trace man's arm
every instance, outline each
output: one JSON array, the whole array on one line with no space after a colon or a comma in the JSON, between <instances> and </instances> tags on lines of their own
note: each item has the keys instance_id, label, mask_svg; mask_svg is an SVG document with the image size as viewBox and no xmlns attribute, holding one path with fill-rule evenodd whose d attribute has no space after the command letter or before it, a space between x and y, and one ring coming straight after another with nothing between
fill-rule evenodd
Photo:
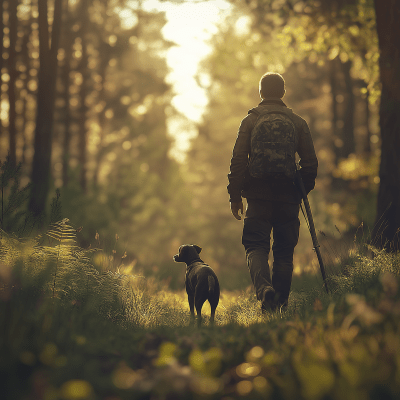
<instances>
[{"instance_id":1,"label":"man's arm","mask_svg":"<svg viewBox=\"0 0 400 400\"><path fill-rule=\"evenodd\" d=\"M257 117L255 113L251 113L242 120L234 147L231 160L230 169L228 176L229 183L227 187L231 204L241 204L242 202L241 192L243 188L245 173L247 167L250 150L250 143L251 131ZM241 207L243 211L243 205Z\"/></svg>"},{"instance_id":2,"label":"man's arm","mask_svg":"<svg viewBox=\"0 0 400 400\"><path fill-rule=\"evenodd\" d=\"M300 159L299 163L301 167L300 173L307 193L308 193L314 188L316 176L317 176L318 162L315 151L313 142L309 128L307 124L304 120L301 120L299 132L298 152Z\"/></svg>"}]
</instances>

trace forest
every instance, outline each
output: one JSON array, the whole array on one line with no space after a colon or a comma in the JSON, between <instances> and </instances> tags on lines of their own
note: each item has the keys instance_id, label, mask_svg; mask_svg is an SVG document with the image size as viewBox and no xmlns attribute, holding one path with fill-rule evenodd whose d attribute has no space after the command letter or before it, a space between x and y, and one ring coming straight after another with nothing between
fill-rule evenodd
<instances>
[{"instance_id":1,"label":"forest","mask_svg":"<svg viewBox=\"0 0 400 400\"><path fill-rule=\"evenodd\" d=\"M1 346L0 379L7 399L226 399L397 399L400 390L399 287L400 263L400 71L400 0L229 0L230 11L222 16L209 43L212 51L201 61L195 79L209 99L201 120L194 122L173 105L174 88L168 77L167 51L177 45L163 36L167 13L144 6L149 0L0 0L0 165L1 201L0 230L0 272ZM331 291L326 295L306 220L301 216L300 239L295 251L293 284L288 312L262 316L252 287L241 239L243 225L232 217L226 185L232 151L240 122L259 101L259 78L268 71L281 73L286 82L285 103L309 123L319 164L315 188L309 197ZM202 246L202 257L217 273L222 289L215 326L190 327L183 266L172 259L184 242ZM194 128L188 150L177 154L177 141ZM177 7L190 0L160 0ZM193 4L215 2L219 0L193 0Z\"/></svg>"}]
</instances>

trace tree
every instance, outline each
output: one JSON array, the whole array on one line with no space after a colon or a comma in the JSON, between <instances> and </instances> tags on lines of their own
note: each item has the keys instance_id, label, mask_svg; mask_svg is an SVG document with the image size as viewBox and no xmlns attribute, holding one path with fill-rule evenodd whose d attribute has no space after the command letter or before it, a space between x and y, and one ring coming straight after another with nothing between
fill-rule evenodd
<instances>
[{"instance_id":1,"label":"tree","mask_svg":"<svg viewBox=\"0 0 400 400\"><path fill-rule=\"evenodd\" d=\"M39 0L38 4L39 16L39 52L40 66L38 78L37 109L36 123L34 143L34 153L31 177L32 186L29 207L30 212L37 218L44 217L50 182L50 174L52 147L52 141L53 119L56 87L57 70L58 62L57 57L61 27L62 5L62 0L55 0L54 5L54 11L50 42L49 37L49 31L48 8L47 0Z\"/></svg>"},{"instance_id":2,"label":"tree","mask_svg":"<svg viewBox=\"0 0 400 400\"><path fill-rule=\"evenodd\" d=\"M62 72L60 79L62 80L63 91L62 95L64 108L62 114L62 124L64 128L64 135L62 149L62 177L63 187L67 186L69 182L69 170L71 135L71 121L70 90L71 81L70 77L71 69L71 60L73 52L73 45L75 37L71 34L74 20L70 16L71 10L67 1L65 12L65 18L63 26L62 44L60 45L64 50L64 56Z\"/></svg>"},{"instance_id":3,"label":"tree","mask_svg":"<svg viewBox=\"0 0 400 400\"><path fill-rule=\"evenodd\" d=\"M79 114L80 112L79 125L79 154L80 176L80 183L83 193L86 193L87 189L87 120L87 116L88 108L86 102L86 98L88 93L88 89L90 76L90 71L88 67L88 53L87 49L88 43L89 6L89 0L81 0L80 8L81 20L81 52L82 54L80 63L81 65L82 81L80 89L80 107Z\"/></svg>"},{"instance_id":4,"label":"tree","mask_svg":"<svg viewBox=\"0 0 400 400\"><path fill-rule=\"evenodd\" d=\"M9 67L8 69L10 78L9 83L8 97L9 101L9 157L10 163L13 168L15 168L17 163L16 160L16 88L16 82L18 75L18 71L16 67L16 63L17 59L16 55L18 23L17 12L18 0L16 0L9 3L9 10L10 26L9 30L10 34L9 59Z\"/></svg>"},{"instance_id":5,"label":"tree","mask_svg":"<svg viewBox=\"0 0 400 400\"><path fill-rule=\"evenodd\" d=\"M381 161L379 174L380 180L377 209L376 221L373 233L373 240L375 244L386 248L395 251L400 249L400 158L398 153L400 148L400 29L399 19L400 15L400 0L384 1L375 0L377 30L379 41L380 59L379 63L380 69L380 78L382 89L380 108L381 150Z\"/></svg>"},{"instance_id":6,"label":"tree","mask_svg":"<svg viewBox=\"0 0 400 400\"><path fill-rule=\"evenodd\" d=\"M4 63L3 57L4 45L4 23L3 18L4 4L4 0L0 0L0 13L2 17L0 19L0 71L2 71ZM3 81L2 74L1 72L0 74L0 88L1 86ZM0 137L1 135L3 130L2 123L0 123ZM0 101L0 114L2 110L2 106Z\"/></svg>"}]
</instances>

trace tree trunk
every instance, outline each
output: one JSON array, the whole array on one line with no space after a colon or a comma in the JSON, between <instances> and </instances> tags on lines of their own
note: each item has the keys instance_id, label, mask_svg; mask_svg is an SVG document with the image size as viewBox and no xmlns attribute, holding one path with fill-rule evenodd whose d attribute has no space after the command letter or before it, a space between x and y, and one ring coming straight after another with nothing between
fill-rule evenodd
<instances>
[{"instance_id":1,"label":"tree trunk","mask_svg":"<svg viewBox=\"0 0 400 400\"><path fill-rule=\"evenodd\" d=\"M342 133L342 137L343 145L341 149L341 156L346 159L350 154L355 153L354 126L355 100L355 96L353 92L353 80L350 74L351 64L352 62L348 61L341 64L344 77L345 89L345 102L344 117L343 119L344 123Z\"/></svg>"},{"instance_id":2,"label":"tree trunk","mask_svg":"<svg viewBox=\"0 0 400 400\"><path fill-rule=\"evenodd\" d=\"M24 34L21 53L23 62L26 68L24 75L23 82L22 88L20 95L23 100L23 123L21 131L22 135L23 142L22 147L22 164L25 165L27 161L26 158L26 151L28 147L28 139L26 131L28 117L27 113L28 95L29 91L28 87L29 77L30 62L29 55L29 46L31 30L31 26L33 21L32 12L32 5L30 1L29 5L30 9L30 15L29 22L24 29Z\"/></svg>"},{"instance_id":3,"label":"tree trunk","mask_svg":"<svg viewBox=\"0 0 400 400\"><path fill-rule=\"evenodd\" d=\"M89 76L87 48L88 16L88 0L81 0L81 15L82 21L81 30L82 56L80 64L80 68L83 78L80 90L80 106L79 129L79 153L80 175L80 185L83 192L85 193L87 189L86 164L87 158L87 132L86 123L88 108L86 104L87 89L90 76Z\"/></svg>"},{"instance_id":4,"label":"tree trunk","mask_svg":"<svg viewBox=\"0 0 400 400\"><path fill-rule=\"evenodd\" d=\"M32 185L29 209L34 216L42 221L44 217L49 189L50 182L50 178L52 143L52 136L57 70L57 56L61 26L62 0L55 0L54 9L54 16L52 28L52 33L51 44L49 47L49 37L48 14L47 0L38 0L39 20L39 53L40 67L38 77L37 112L34 145L34 153L31 179Z\"/></svg>"},{"instance_id":5,"label":"tree trunk","mask_svg":"<svg viewBox=\"0 0 400 400\"><path fill-rule=\"evenodd\" d=\"M65 39L65 53L63 73L63 77L62 77L64 88L64 127L63 159L62 162L63 166L62 171L63 188L67 187L69 182L69 169L70 153L71 133L70 129L71 123L70 92L70 78L71 66L70 61L72 57L72 48L74 40L74 36L70 34L70 29L67 30L70 26L68 13L69 11L67 8L66 12L68 23L66 27L64 39ZM68 1L66 6L68 9Z\"/></svg>"},{"instance_id":6,"label":"tree trunk","mask_svg":"<svg viewBox=\"0 0 400 400\"><path fill-rule=\"evenodd\" d=\"M0 18L0 72L1 72L3 67L4 63L3 57L4 47L4 25L3 18ZM3 16L4 2L4 0L0 0L0 15ZM0 138L3 130L2 124L0 119ZM2 84L2 73L1 73L0 74L0 88ZM1 113L1 100L0 102L0 115Z\"/></svg>"},{"instance_id":7,"label":"tree trunk","mask_svg":"<svg viewBox=\"0 0 400 400\"><path fill-rule=\"evenodd\" d=\"M377 246L393 251L399 250L400 246L399 234L400 222L400 158L398 153L400 148L400 29L400 0L387 1L375 0L375 7L380 53L380 77L382 88L380 108L381 147L380 182L378 194L376 222L372 234L373 243Z\"/></svg>"},{"instance_id":8,"label":"tree trunk","mask_svg":"<svg viewBox=\"0 0 400 400\"><path fill-rule=\"evenodd\" d=\"M337 164L339 160L340 154L340 149L342 145L341 140L339 137L338 124L339 117L338 116L338 108L337 97L338 93L337 82L337 77L336 73L338 61L337 59L332 59L329 64L329 74L331 90L331 97L332 129L332 134L333 148L335 153L336 163Z\"/></svg>"},{"instance_id":9,"label":"tree trunk","mask_svg":"<svg viewBox=\"0 0 400 400\"><path fill-rule=\"evenodd\" d=\"M99 175L101 167L102 160L104 156L105 152L103 145L106 134L107 125L107 121L105 117L105 106L98 115L98 122L100 127L99 138L99 144L97 153L95 157L96 162L93 177L93 181L94 187L97 187L99 183ZM101 52L101 58L99 75L101 76L102 87L99 93L98 99L103 99L105 91L104 86L106 78L106 70L108 63L108 58Z\"/></svg>"},{"instance_id":10,"label":"tree trunk","mask_svg":"<svg viewBox=\"0 0 400 400\"><path fill-rule=\"evenodd\" d=\"M16 68L16 60L17 54L16 50L17 34L18 25L17 12L18 0L13 0L9 5L9 35L10 41L8 65L9 65L9 76L10 76L8 88L9 112L9 125L8 129L9 133L9 157L11 168L16 168L16 94L16 81L18 76L18 72Z\"/></svg>"},{"instance_id":11,"label":"tree trunk","mask_svg":"<svg viewBox=\"0 0 400 400\"><path fill-rule=\"evenodd\" d=\"M365 138L363 151L366 156L370 158L372 150L371 147L371 139L370 118L369 97L369 92L367 88L367 90L365 102L365 118L366 134Z\"/></svg>"},{"instance_id":12,"label":"tree trunk","mask_svg":"<svg viewBox=\"0 0 400 400\"><path fill-rule=\"evenodd\" d=\"M103 146L103 141L105 136L106 124L105 111L101 111L98 117L100 129L99 135L100 137L98 149L95 158L96 161L93 174L93 183L94 187L97 187L99 183L99 176L103 157L105 153Z\"/></svg>"}]
</instances>

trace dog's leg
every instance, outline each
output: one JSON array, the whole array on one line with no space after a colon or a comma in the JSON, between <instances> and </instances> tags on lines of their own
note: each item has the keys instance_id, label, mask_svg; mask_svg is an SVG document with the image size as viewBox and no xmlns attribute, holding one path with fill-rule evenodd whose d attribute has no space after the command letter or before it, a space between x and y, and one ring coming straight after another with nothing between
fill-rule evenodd
<instances>
[{"instance_id":1,"label":"dog's leg","mask_svg":"<svg viewBox=\"0 0 400 400\"><path fill-rule=\"evenodd\" d=\"M201 308L198 313L197 311L197 326L200 327L201 327L202 323Z\"/></svg>"},{"instance_id":2,"label":"dog's leg","mask_svg":"<svg viewBox=\"0 0 400 400\"><path fill-rule=\"evenodd\" d=\"M205 300L201 298L196 298L195 303L196 310L197 314L197 326L200 327L202 322L201 310Z\"/></svg>"},{"instance_id":3,"label":"dog's leg","mask_svg":"<svg viewBox=\"0 0 400 400\"><path fill-rule=\"evenodd\" d=\"M214 324L215 313L216 307L214 307L211 305L210 323L211 325L215 325Z\"/></svg>"},{"instance_id":4,"label":"dog's leg","mask_svg":"<svg viewBox=\"0 0 400 400\"><path fill-rule=\"evenodd\" d=\"M194 296L192 296L188 295L188 299L190 310L190 325L193 325L194 323L195 318L194 307Z\"/></svg>"}]
</instances>

